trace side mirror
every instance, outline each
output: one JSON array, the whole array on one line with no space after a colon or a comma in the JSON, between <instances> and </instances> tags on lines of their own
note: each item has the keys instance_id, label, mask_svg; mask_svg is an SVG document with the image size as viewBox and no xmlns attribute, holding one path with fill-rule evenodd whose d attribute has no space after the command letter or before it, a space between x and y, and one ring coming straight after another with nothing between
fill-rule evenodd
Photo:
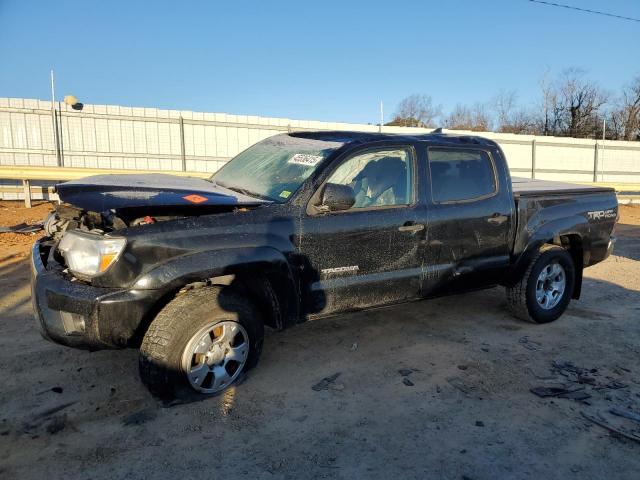
<instances>
[{"instance_id":1,"label":"side mirror","mask_svg":"<svg viewBox=\"0 0 640 480\"><path fill-rule=\"evenodd\" d=\"M354 205L356 200L354 190L350 187L351 186L331 183L327 183L324 188L322 195L322 201L320 207L321 208L327 211L337 211L348 210Z\"/></svg>"}]
</instances>

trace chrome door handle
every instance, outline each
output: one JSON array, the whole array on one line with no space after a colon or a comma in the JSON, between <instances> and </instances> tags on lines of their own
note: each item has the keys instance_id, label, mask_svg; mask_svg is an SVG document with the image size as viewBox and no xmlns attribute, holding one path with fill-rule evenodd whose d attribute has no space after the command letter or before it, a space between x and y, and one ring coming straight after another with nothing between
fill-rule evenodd
<instances>
[{"instance_id":1,"label":"chrome door handle","mask_svg":"<svg viewBox=\"0 0 640 480\"><path fill-rule=\"evenodd\" d=\"M420 231L424 229L424 225L420 224L409 223L399 227L398 230L401 232L406 232L415 233Z\"/></svg>"}]
</instances>

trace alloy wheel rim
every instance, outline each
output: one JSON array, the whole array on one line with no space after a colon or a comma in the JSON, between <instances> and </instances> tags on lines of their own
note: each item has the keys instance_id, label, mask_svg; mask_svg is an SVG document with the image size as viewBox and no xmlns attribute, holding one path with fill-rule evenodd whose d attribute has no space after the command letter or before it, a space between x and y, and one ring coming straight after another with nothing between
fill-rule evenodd
<instances>
[{"instance_id":1,"label":"alloy wheel rim","mask_svg":"<svg viewBox=\"0 0 640 480\"><path fill-rule=\"evenodd\" d=\"M208 394L217 393L233 383L243 369L249 353L249 337L243 326L236 322L230 321L209 324L201 329L191 338L182 355L182 368L190 384L196 391Z\"/></svg>"},{"instance_id":2,"label":"alloy wheel rim","mask_svg":"<svg viewBox=\"0 0 640 480\"><path fill-rule=\"evenodd\" d=\"M558 305L564 294L566 286L566 273L563 267L559 263L555 262L549 264L544 267L537 278L536 287L536 299L538 304L545 310L549 310Z\"/></svg>"}]
</instances>

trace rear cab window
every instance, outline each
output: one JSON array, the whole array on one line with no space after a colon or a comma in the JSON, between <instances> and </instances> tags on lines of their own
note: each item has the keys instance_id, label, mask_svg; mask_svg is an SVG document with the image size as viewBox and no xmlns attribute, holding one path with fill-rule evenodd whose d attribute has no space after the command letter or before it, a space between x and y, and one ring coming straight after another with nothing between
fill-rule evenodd
<instances>
[{"instance_id":1,"label":"rear cab window","mask_svg":"<svg viewBox=\"0 0 640 480\"><path fill-rule=\"evenodd\" d=\"M497 179L495 165L489 153L483 150L466 148L429 147L427 151L431 180L432 199L434 203L468 202L493 196L497 191Z\"/></svg>"}]
</instances>

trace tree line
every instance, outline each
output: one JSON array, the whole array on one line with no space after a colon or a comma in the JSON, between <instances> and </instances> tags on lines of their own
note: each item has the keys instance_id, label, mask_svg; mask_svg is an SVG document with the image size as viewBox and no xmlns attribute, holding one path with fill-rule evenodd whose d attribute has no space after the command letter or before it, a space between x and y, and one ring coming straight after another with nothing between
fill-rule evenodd
<instances>
[{"instance_id":1,"label":"tree line","mask_svg":"<svg viewBox=\"0 0 640 480\"><path fill-rule=\"evenodd\" d=\"M458 104L445 115L442 105L435 104L431 96L423 94L409 95L398 104L392 121L385 125L420 127L431 127L440 126L450 129L478 131L495 131L505 133L562 136L578 138L603 138L603 126L606 139L640 141L640 74L634 78L622 88L621 92L613 94L605 90L589 78L586 71L575 67L566 69L556 76L544 75L539 82L539 97L533 105L526 107L519 103L516 91L502 90L487 102L478 102L471 105Z\"/></svg>"}]
</instances>

